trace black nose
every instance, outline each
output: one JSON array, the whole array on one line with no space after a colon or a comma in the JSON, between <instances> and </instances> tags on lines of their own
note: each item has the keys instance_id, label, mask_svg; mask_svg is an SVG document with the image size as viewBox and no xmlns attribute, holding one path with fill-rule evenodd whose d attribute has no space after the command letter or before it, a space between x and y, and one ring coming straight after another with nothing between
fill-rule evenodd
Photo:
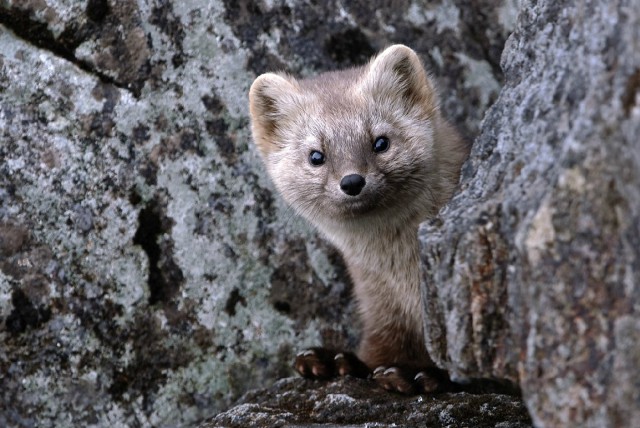
<instances>
[{"instance_id":1,"label":"black nose","mask_svg":"<svg viewBox=\"0 0 640 428\"><path fill-rule=\"evenodd\" d=\"M359 194L366 183L364 177L358 174L352 174L345 176L341 179L340 186L343 192L351 196L355 196Z\"/></svg>"}]
</instances>

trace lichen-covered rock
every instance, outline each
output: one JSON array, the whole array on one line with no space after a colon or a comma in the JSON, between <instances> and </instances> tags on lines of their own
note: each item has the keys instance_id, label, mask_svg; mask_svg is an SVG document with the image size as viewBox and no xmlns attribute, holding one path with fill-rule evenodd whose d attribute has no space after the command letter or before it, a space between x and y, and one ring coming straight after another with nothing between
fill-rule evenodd
<instances>
[{"instance_id":1,"label":"lichen-covered rock","mask_svg":"<svg viewBox=\"0 0 640 428\"><path fill-rule=\"evenodd\" d=\"M513 0L474 2L450 1L435 2L329 1L320 6L301 1L226 1L0 0L0 344L0 426L181 426L217 413L249 388L265 385L292 372L290 366L296 348L316 344L352 348L356 342L347 278L339 256L287 208L275 194L250 143L246 93L257 73L282 68L302 76L364 62L372 53L395 41L417 49L442 87L443 108L469 138L477 133L484 110L496 99L502 78L498 64L501 48L514 23L518 2Z\"/></svg>"},{"instance_id":2,"label":"lichen-covered rock","mask_svg":"<svg viewBox=\"0 0 640 428\"><path fill-rule=\"evenodd\" d=\"M528 407L537 426L635 426L640 415L640 312L640 153L640 10L635 2L580 1L543 1L526 3L502 55L505 83L499 98L488 113L463 174L462 191L436 221L421 228L425 284L424 289L428 348L438 364L462 375L508 377L519 380Z\"/></svg>"},{"instance_id":3,"label":"lichen-covered rock","mask_svg":"<svg viewBox=\"0 0 640 428\"><path fill-rule=\"evenodd\" d=\"M291 378L280 380L270 388L252 391L243 396L235 407L201 424L198 428L231 427L320 426L327 427L369 426L374 427L449 427L454 426L520 428L531 427L531 421L521 399L512 396L496 394L473 395L465 393L443 394L432 396L404 396L391 394L379 388L371 381L347 377L331 382L310 381L299 378Z\"/></svg>"}]
</instances>

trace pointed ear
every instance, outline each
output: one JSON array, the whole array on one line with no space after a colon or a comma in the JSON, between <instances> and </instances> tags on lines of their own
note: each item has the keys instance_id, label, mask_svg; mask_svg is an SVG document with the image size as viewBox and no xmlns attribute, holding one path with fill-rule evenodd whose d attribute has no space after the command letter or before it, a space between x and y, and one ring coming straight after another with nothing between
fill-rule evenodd
<instances>
[{"instance_id":1,"label":"pointed ear","mask_svg":"<svg viewBox=\"0 0 640 428\"><path fill-rule=\"evenodd\" d=\"M425 113L430 114L437 107L438 99L434 85L428 76L417 54L411 49L403 45L392 45L372 60L365 71L361 85L361 89L364 93L369 94L375 99L389 101L399 105L407 114L416 108Z\"/></svg>"},{"instance_id":2,"label":"pointed ear","mask_svg":"<svg viewBox=\"0 0 640 428\"><path fill-rule=\"evenodd\" d=\"M287 75L272 73L265 73L256 78L249 91L249 103L254 141L263 155L265 155L278 148L278 130L282 123L297 105L300 94L297 80Z\"/></svg>"}]
</instances>

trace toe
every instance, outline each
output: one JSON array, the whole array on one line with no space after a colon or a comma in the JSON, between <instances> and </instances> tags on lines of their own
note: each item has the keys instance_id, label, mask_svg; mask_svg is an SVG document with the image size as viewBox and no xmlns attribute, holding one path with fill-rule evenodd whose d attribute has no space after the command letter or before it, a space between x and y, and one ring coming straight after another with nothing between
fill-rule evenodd
<instances>
[{"instance_id":1,"label":"toe","mask_svg":"<svg viewBox=\"0 0 640 428\"><path fill-rule=\"evenodd\" d=\"M381 387L389 391L398 392L404 394L414 394L416 391L412 375L405 370L403 370L397 367L385 367L381 366L374 371L373 378Z\"/></svg>"},{"instance_id":2,"label":"toe","mask_svg":"<svg viewBox=\"0 0 640 428\"><path fill-rule=\"evenodd\" d=\"M439 386L439 382L435 379L431 377L424 371L417 373L414 379L416 384L419 385L420 389L425 393L431 393L436 392Z\"/></svg>"},{"instance_id":3,"label":"toe","mask_svg":"<svg viewBox=\"0 0 640 428\"><path fill-rule=\"evenodd\" d=\"M319 348L312 348L300 352L296 356L294 367L303 377L325 379L335 376L335 364L333 359L334 355L332 352Z\"/></svg>"}]
</instances>

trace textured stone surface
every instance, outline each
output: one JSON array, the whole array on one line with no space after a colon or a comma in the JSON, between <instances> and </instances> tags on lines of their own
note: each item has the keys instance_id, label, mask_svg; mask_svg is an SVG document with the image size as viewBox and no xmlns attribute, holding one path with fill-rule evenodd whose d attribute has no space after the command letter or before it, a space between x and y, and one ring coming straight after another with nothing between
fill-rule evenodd
<instances>
[{"instance_id":1,"label":"textured stone surface","mask_svg":"<svg viewBox=\"0 0 640 428\"><path fill-rule=\"evenodd\" d=\"M469 137L476 134L485 109L496 99L502 78L498 63L504 40L515 23L517 1L402 1L396 2L328 1L322 7L301 1L222 1L0 0L0 343L0 426L181 426L216 413L249 388L266 385L291 372L290 366L295 349L315 343L352 348L357 337L349 304L349 286L340 257L279 202L249 141L246 92L253 78L262 71L283 68L302 76L363 62L377 50L393 42L409 44L418 51L442 87L444 110Z\"/></svg>"},{"instance_id":2,"label":"textured stone surface","mask_svg":"<svg viewBox=\"0 0 640 428\"><path fill-rule=\"evenodd\" d=\"M640 301L640 114L640 12L635 1L542 1L526 3L502 55L505 82L499 98L487 115L462 178L462 190L438 220L421 228L429 351L439 364L463 375L508 377L519 380L536 426L636 426L639 415Z\"/></svg>"},{"instance_id":3,"label":"textured stone surface","mask_svg":"<svg viewBox=\"0 0 640 428\"><path fill-rule=\"evenodd\" d=\"M269 427L276 426L369 427L444 427L459 426L482 427L519 428L531 427L531 421L521 400L508 395L491 394L475 395L464 393L406 397L392 394L373 386L373 382L352 378L344 378L334 382L311 381L298 378L290 378L279 381L269 389L252 391L243 396L237 406L200 425L199 428L229 427Z\"/></svg>"}]
</instances>

